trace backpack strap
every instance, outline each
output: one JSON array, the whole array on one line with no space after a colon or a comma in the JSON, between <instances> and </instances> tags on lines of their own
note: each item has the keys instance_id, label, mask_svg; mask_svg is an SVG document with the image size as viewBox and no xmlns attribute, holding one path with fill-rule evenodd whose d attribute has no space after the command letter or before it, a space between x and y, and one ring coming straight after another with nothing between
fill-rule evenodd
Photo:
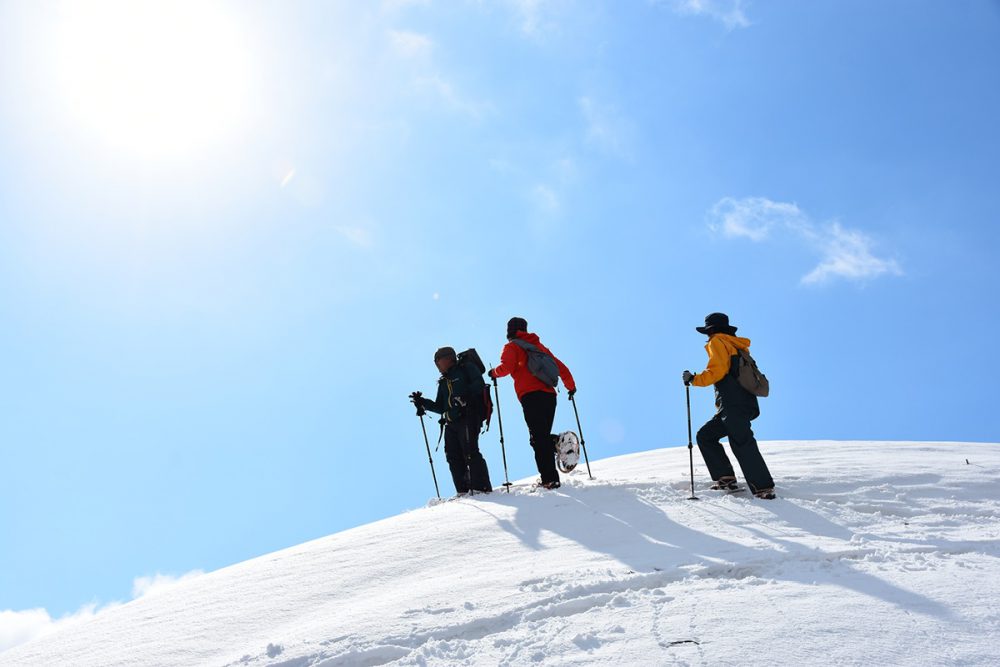
<instances>
[{"instance_id":1,"label":"backpack strap","mask_svg":"<svg viewBox=\"0 0 1000 667\"><path fill-rule=\"evenodd\" d=\"M510 341L512 342L526 351L537 352L541 352L541 350L535 345L523 340L519 338L515 338Z\"/></svg>"}]
</instances>

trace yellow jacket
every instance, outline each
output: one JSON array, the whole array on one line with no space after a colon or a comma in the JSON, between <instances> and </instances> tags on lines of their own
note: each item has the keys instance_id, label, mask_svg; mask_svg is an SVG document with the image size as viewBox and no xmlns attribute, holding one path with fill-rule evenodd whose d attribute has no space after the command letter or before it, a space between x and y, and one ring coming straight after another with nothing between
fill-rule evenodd
<instances>
[{"instance_id":1,"label":"yellow jacket","mask_svg":"<svg viewBox=\"0 0 1000 667\"><path fill-rule=\"evenodd\" d=\"M721 333L716 333L711 336L705 347L709 357L706 369L693 377L690 384L703 387L713 385L723 379L730 370L732 356L737 354L739 349L749 349L751 341L749 339Z\"/></svg>"}]
</instances>

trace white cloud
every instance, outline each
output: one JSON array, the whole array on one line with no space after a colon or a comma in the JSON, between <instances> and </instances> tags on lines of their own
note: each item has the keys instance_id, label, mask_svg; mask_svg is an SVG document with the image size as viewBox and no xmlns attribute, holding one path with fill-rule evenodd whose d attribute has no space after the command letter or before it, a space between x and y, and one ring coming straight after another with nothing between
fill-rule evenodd
<instances>
[{"instance_id":1,"label":"white cloud","mask_svg":"<svg viewBox=\"0 0 1000 667\"><path fill-rule=\"evenodd\" d=\"M556 192L548 186L543 184L537 184L531 191L531 198L537 210L540 212L551 215L558 213L561 209L561 203L560 198Z\"/></svg>"},{"instance_id":2,"label":"white cloud","mask_svg":"<svg viewBox=\"0 0 1000 667\"><path fill-rule=\"evenodd\" d=\"M566 204L578 179L578 169L574 160L569 156L553 160L541 173L534 173L528 182L535 182L527 189L528 199L537 218L550 220L559 217L565 212Z\"/></svg>"},{"instance_id":3,"label":"white cloud","mask_svg":"<svg viewBox=\"0 0 1000 667\"><path fill-rule=\"evenodd\" d=\"M738 200L726 197L715 204L709 214L714 221L709 225L711 229L727 238L745 237L757 242L764 240L775 226L783 225L787 226L795 224L805 218L795 203L774 202L764 198L755 197Z\"/></svg>"},{"instance_id":4,"label":"white cloud","mask_svg":"<svg viewBox=\"0 0 1000 667\"><path fill-rule=\"evenodd\" d=\"M35 609L19 611L6 610L0 611L0 654L13 647L45 636L59 629L73 625L93 618L105 610L119 606L118 602L101 608L93 604L86 605L74 613L54 620L45 609Z\"/></svg>"},{"instance_id":5,"label":"white cloud","mask_svg":"<svg viewBox=\"0 0 1000 667\"><path fill-rule=\"evenodd\" d=\"M0 610L0 654L13 647L45 636L63 628L93 619L107 611L121 606L122 602L113 602L100 606L94 603L85 605L75 612L55 619L45 609L39 608L19 611L9 610ZM203 572L198 569L179 576L164 575L159 573L151 576L138 577L133 580L132 593L132 600L153 595L157 595L179 584L201 576Z\"/></svg>"},{"instance_id":6,"label":"white cloud","mask_svg":"<svg viewBox=\"0 0 1000 667\"><path fill-rule=\"evenodd\" d=\"M586 124L586 136L588 142L605 152L624 159L630 159L633 153L633 148L636 133L635 124L615 107L598 101L589 96L579 98L578 103Z\"/></svg>"},{"instance_id":7,"label":"white cloud","mask_svg":"<svg viewBox=\"0 0 1000 667\"><path fill-rule=\"evenodd\" d=\"M828 283L838 278L860 282L886 275L903 275L902 268L896 260L876 256L873 250L874 242L872 238L859 230L845 228L838 222L819 224L814 222L794 203L775 202L766 198L757 197L737 199L727 197L716 203L709 211L709 228L715 233L725 238L747 238L758 243L779 234L786 234L812 248L821 256L820 264L800 279L803 284L812 285Z\"/></svg>"},{"instance_id":8,"label":"white cloud","mask_svg":"<svg viewBox=\"0 0 1000 667\"><path fill-rule=\"evenodd\" d=\"M137 599L153 595L157 595L184 582L190 581L203 575L205 573L200 570L194 570L179 576L167 575L159 573L150 576L138 577L133 580L132 595L133 599Z\"/></svg>"},{"instance_id":9,"label":"white cloud","mask_svg":"<svg viewBox=\"0 0 1000 667\"><path fill-rule=\"evenodd\" d=\"M14 611L8 610L0 611L0 653L12 647L42 636L52 631L53 627L53 621L47 612L42 608L22 611Z\"/></svg>"},{"instance_id":10,"label":"white cloud","mask_svg":"<svg viewBox=\"0 0 1000 667\"><path fill-rule=\"evenodd\" d=\"M676 13L683 15L707 17L721 22L729 30L748 27L752 24L744 12L742 0L667 0ZM656 4L663 4L662 0Z\"/></svg>"},{"instance_id":11,"label":"white cloud","mask_svg":"<svg viewBox=\"0 0 1000 667\"><path fill-rule=\"evenodd\" d=\"M532 36L537 36L540 31L542 20L542 12L543 0L507 0L506 4L513 10L518 20L520 29L525 35Z\"/></svg>"},{"instance_id":12,"label":"white cloud","mask_svg":"<svg viewBox=\"0 0 1000 667\"><path fill-rule=\"evenodd\" d=\"M434 41L426 35L414 32L402 30L389 30L387 34L393 52L404 59L426 61L430 59L434 46Z\"/></svg>"},{"instance_id":13,"label":"white cloud","mask_svg":"<svg viewBox=\"0 0 1000 667\"><path fill-rule=\"evenodd\" d=\"M473 99L461 91L441 70L434 62L435 42L429 35L413 31L397 29L389 29L385 32L391 53L404 64L402 70L408 78L412 90L432 100L449 112L458 114L478 120L490 110L490 105Z\"/></svg>"},{"instance_id":14,"label":"white cloud","mask_svg":"<svg viewBox=\"0 0 1000 667\"><path fill-rule=\"evenodd\" d=\"M460 91L456 85L439 70L434 61L435 42L430 36L408 30L386 30L390 50L397 58L406 63L411 88L419 94L431 99L443 106L445 110L478 120L490 110L490 105L472 99Z\"/></svg>"},{"instance_id":15,"label":"white cloud","mask_svg":"<svg viewBox=\"0 0 1000 667\"><path fill-rule=\"evenodd\" d=\"M844 229L839 223L835 222L820 230L815 230L817 243L824 256L823 261L801 280L805 284L821 284L839 278L861 281L876 278L883 275L902 275L902 269L896 260L876 257L872 251L873 240L860 231Z\"/></svg>"},{"instance_id":16,"label":"white cloud","mask_svg":"<svg viewBox=\"0 0 1000 667\"><path fill-rule=\"evenodd\" d=\"M470 99L463 94L451 83L435 73L425 76L418 77L413 81L416 88L432 95L444 103L450 111L479 120L490 110L490 105Z\"/></svg>"},{"instance_id":17,"label":"white cloud","mask_svg":"<svg viewBox=\"0 0 1000 667\"><path fill-rule=\"evenodd\" d=\"M501 4L507 8L523 36L538 43L548 37L562 33L567 23L579 18L581 14L585 14L588 7L587 3L581 3L577 0L504 0L500 3L485 3L479 0L480 4L491 6Z\"/></svg>"}]
</instances>

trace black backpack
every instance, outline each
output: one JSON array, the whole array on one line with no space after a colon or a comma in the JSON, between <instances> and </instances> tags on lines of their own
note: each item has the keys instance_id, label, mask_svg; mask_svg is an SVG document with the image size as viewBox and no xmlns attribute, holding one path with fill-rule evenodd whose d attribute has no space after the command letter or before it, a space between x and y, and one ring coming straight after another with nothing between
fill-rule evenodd
<instances>
[{"instance_id":1,"label":"black backpack","mask_svg":"<svg viewBox=\"0 0 1000 667\"><path fill-rule=\"evenodd\" d=\"M484 381L482 376L486 373L486 367L475 349L471 348L457 355L458 364L463 370L468 378L471 389L470 394L467 398L479 413L479 415L485 423L485 430L489 430L493 408L493 403L488 384Z\"/></svg>"}]
</instances>

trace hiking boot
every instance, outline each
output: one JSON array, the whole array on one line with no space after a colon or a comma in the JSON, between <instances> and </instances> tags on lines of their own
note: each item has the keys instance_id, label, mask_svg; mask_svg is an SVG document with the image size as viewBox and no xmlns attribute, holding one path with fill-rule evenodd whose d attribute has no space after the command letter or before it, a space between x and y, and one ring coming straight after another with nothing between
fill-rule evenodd
<instances>
[{"instance_id":1,"label":"hiking boot","mask_svg":"<svg viewBox=\"0 0 1000 667\"><path fill-rule=\"evenodd\" d=\"M551 482L541 483L541 487L548 490L558 489L561 485L560 481L555 481Z\"/></svg>"},{"instance_id":2,"label":"hiking boot","mask_svg":"<svg viewBox=\"0 0 1000 667\"><path fill-rule=\"evenodd\" d=\"M776 498L773 487L772 488L760 489L754 492L754 497L761 499L774 499Z\"/></svg>"}]
</instances>

